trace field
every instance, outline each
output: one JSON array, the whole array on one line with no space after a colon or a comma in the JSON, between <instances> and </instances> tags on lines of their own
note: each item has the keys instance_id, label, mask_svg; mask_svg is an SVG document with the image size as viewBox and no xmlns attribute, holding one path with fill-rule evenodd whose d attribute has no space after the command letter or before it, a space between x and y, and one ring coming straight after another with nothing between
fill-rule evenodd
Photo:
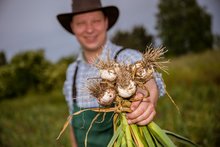
<instances>
[{"instance_id":1,"label":"field","mask_svg":"<svg viewBox=\"0 0 220 147\"><path fill-rule=\"evenodd\" d=\"M171 63L169 65L169 75L164 74L163 76L167 87L167 90L174 100L180 109L180 114L178 111L166 95L160 99L157 106L157 115L155 122L162 128L180 134L189 138L201 146L215 147L220 143L220 122L219 124L220 116L220 93L220 50L216 51L209 51L199 54L193 54L171 59ZM56 146L61 147L66 147L70 146L68 138L68 129L63 135L59 141L55 140L68 115L68 111L61 89L54 92L46 94L29 94L23 97L0 101L0 146L5 147L22 147L26 146L37 147L52 147Z\"/></svg>"}]
</instances>

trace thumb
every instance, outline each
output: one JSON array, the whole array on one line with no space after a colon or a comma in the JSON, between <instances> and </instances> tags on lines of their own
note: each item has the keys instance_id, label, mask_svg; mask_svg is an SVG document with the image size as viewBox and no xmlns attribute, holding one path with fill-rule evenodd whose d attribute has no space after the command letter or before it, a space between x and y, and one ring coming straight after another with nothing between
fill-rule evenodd
<instances>
[{"instance_id":1,"label":"thumb","mask_svg":"<svg viewBox=\"0 0 220 147\"><path fill-rule=\"evenodd\" d=\"M141 102L142 101L134 101L133 103L132 101L131 107L130 107L133 112L137 107L138 107ZM141 94L143 93L137 92L135 96L135 99L138 99L143 97L145 95Z\"/></svg>"}]
</instances>

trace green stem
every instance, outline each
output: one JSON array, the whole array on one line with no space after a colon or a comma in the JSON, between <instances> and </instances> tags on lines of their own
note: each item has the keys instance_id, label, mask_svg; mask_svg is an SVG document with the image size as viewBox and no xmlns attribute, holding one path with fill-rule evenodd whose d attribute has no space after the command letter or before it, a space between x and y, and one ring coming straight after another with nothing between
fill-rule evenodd
<instances>
[{"instance_id":1,"label":"green stem","mask_svg":"<svg viewBox=\"0 0 220 147\"><path fill-rule=\"evenodd\" d=\"M127 144L128 147L132 147L133 146L131 133L130 130L129 125L128 125L126 117L124 113L122 113L122 120L123 128L125 132L125 136Z\"/></svg>"},{"instance_id":2,"label":"green stem","mask_svg":"<svg viewBox=\"0 0 220 147\"><path fill-rule=\"evenodd\" d=\"M134 124L130 125L130 126L132 134L133 137L135 142L138 147L146 147L147 145L145 142L145 141L141 135L141 131L140 133L138 126L135 124Z\"/></svg>"}]
</instances>

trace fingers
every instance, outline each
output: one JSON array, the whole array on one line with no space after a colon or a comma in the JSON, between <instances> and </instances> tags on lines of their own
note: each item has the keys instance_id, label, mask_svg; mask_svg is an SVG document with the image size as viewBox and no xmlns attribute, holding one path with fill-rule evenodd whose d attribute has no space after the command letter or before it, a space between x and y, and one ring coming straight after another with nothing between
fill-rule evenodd
<instances>
[{"instance_id":1,"label":"fingers","mask_svg":"<svg viewBox=\"0 0 220 147\"><path fill-rule=\"evenodd\" d=\"M141 101L134 101L133 103L132 101L131 107L130 107L133 112L139 105L140 105ZM139 99L143 98L143 94L141 93L136 93L135 99Z\"/></svg>"},{"instance_id":2,"label":"fingers","mask_svg":"<svg viewBox=\"0 0 220 147\"><path fill-rule=\"evenodd\" d=\"M136 108L133 112L127 114L128 123L130 124L134 124L135 123L139 125L145 125L152 121L154 117L156 114L155 108L153 104L149 102L143 102L138 106L137 110Z\"/></svg>"},{"instance_id":3,"label":"fingers","mask_svg":"<svg viewBox=\"0 0 220 147\"><path fill-rule=\"evenodd\" d=\"M130 107L132 111L131 113L127 113L127 119L129 124L131 124L146 125L152 121L156 114L155 105L156 107L157 97L158 99L157 91L152 88L149 87L150 90L151 88L150 94L146 99L146 91L145 93L142 89L138 89L136 95L134 99L138 99L142 101L136 101L132 102L131 107Z\"/></svg>"},{"instance_id":4,"label":"fingers","mask_svg":"<svg viewBox=\"0 0 220 147\"><path fill-rule=\"evenodd\" d=\"M146 125L150 123L154 118L156 114L156 111L152 111L149 116L145 119L141 119L143 120L141 121L136 122L136 124L141 125Z\"/></svg>"}]
</instances>

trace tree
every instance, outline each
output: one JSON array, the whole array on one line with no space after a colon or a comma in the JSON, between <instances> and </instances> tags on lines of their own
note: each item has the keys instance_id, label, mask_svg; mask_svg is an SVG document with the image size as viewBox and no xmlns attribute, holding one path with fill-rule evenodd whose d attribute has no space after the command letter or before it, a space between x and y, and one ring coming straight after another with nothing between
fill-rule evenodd
<instances>
[{"instance_id":1,"label":"tree","mask_svg":"<svg viewBox=\"0 0 220 147\"><path fill-rule=\"evenodd\" d=\"M2 50L0 53L0 66L6 65L7 63L5 54Z\"/></svg>"},{"instance_id":2,"label":"tree","mask_svg":"<svg viewBox=\"0 0 220 147\"><path fill-rule=\"evenodd\" d=\"M220 35L219 34L215 34L214 37L214 41L213 45L214 43L213 48L217 50L218 49L219 51L220 47Z\"/></svg>"},{"instance_id":3,"label":"tree","mask_svg":"<svg viewBox=\"0 0 220 147\"><path fill-rule=\"evenodd\" d=\"M11 63L10 63L13 67L16 74L14 79L14 83L16 83L18 91L19 94L23 94L27 92L29 90L34 90L38 92L39 92L44 89L43 86L46 81L45 72L45 71L51 64L50 62L46 60L44 55L44 51L42 48L41 50L33 51L22 52L18 54L17 54L11 59Z\"/></svg>"},{"instance_id":4,"label":"tree","mask_svg":"<svg viewBox=\"0 0 220 147\"><path fill-rule=\"evenodd\" d=\"M142 52L145 51L146 47L146 45L152 44L153 42L153 36L149 34L148 33L143 26L135 26L131 32L121 31L120 30L116 32L116 33L111 39L113 43L129 48L133 48L138 50Z\"/></svg>"},{"instance_id":5,"label":"tree","mask_svg":"<svg viewBox=\"0 0 220 147\"><path fill-rule=\"evenodd\" d=\"M159 37L161 38L163 45L169 49L169 53L178 55L190 52L198 52L204 50L208 48L212 48L213 40L213 36L211 32L211 16L202 8L197 4L196 0L160 0L158 5L159 9L157 16L157 26Z\"/></svg>"},{"instance_id":6,"label":"tree","mask_svg":"<svg viewBox=\"0 0 220 147\"><path fill-rule=\"evenodd\" d=\"M47 89L51 90L62 89L64 81L65 81L66 77L66 71L68 67L68 65L75 61L76 59L77 58L73 55L70 55L62 58L56 63L52 65L48 68L45 70L45 74L46 80L45 78L44 88Z\"/></svg>"}]
</instances>

